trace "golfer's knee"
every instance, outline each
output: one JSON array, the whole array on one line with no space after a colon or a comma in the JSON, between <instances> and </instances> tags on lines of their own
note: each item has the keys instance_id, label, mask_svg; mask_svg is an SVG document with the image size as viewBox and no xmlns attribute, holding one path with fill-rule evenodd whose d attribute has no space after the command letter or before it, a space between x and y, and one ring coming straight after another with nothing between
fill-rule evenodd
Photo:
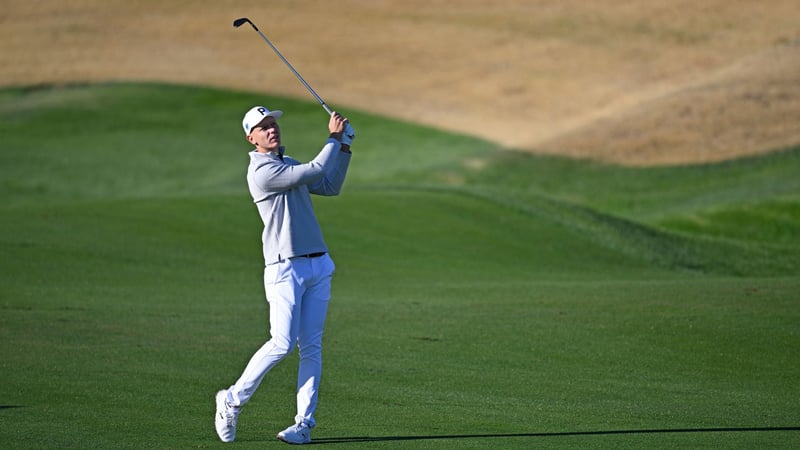
<instances>
[{"instance_id":1,"label":"golfer's knee","mask_svg":"<svg viewBox=\"0 0 800 450\"><path fill-rule=\"evenodd\" d=\"M303 343L302 341L299 346L299 355L301 359L316 359L320 357L322 352L322 347L321 342Z\"/></svg>"},{"instance_id":2,"label":"golfer's knee","mask_svg":"<svg viewBox=\"0 0 800 450\"><path fill-rule=\"evenodd\" d=\"M294 346L293 345L294 341L286 338L280 337L272 337L271 341L273 348L273 352L280 357L283 358L290 354L292 351Z\"/></svg>"}]
</instances>

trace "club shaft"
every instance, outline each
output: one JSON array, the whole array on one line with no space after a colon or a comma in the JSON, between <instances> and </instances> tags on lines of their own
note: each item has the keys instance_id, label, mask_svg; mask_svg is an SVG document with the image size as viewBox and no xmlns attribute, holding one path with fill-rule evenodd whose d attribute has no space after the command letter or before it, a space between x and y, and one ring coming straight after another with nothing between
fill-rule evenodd
<instances>
[{"instance_id":1,"label":"club shaft","mask_svg":"<svg viewBox=\"0 0 800 450\"><path fill-rule=\"evenodd\" d=\"M312 88L305 80L264 34L251 22L247 21L252 25L255 30L270 47L275 53L287 66L293 73L296 77L307 89L315 98L330 116L334 113L323 100Z\"/></svg>"}]
</instances>

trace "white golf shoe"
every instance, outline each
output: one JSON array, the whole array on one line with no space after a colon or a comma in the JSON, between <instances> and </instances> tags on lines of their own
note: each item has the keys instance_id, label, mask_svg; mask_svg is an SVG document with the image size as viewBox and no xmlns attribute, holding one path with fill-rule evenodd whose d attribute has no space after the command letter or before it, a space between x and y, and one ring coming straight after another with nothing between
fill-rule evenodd
<instances>
[{"instance_id":1,"label":"white golf shoe","mask_svg":"<svg viewBox=\"0 0 800 450\"><path fill-rule=\"evenodd\" d=\"M240 408L236 408L229 404L227 400L227 390L221 390L216 395L216 403L215 426L218 435L222 442L233 442L235 438L237 422Z\"/></svg>"},{"instance_id":2,"label":"white golf shoe","mask_svg":"<svg viewBox=\"0 0 800 450\"><path fill-rule=\"evenodd\" d=\"M277 434L277 438L280 440L290 444L309 444L311 441L311 434L310 429L307 424L303 423L293 425L282 431Z\"/></svg>"}]
</instances>

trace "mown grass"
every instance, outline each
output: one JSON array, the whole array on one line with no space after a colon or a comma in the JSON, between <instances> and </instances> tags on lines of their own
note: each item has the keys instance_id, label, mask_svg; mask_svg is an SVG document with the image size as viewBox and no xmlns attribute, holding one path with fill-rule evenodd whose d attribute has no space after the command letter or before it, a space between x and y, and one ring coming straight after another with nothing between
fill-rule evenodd
<instances>
[{"instance_id":1,"label":"mown grass","mask_svg":"<svg viewBox=\"0 0 800 450\"><path fill-rule=\"evenodd\" d=\"M344 195L314 201L338 268L326 337L325 368L315 441L361 448L498 448L794 447L800 442L800 411L795 400L800 378L798 291L798 150L712 166L633 169L508 152L479 141L348 111L360 135ZM317 105L238 92L160 85L101 85L9 90L1 92L0 279L1 446L8 448L174 448L219 446L211 424L213 392L234 380L253 351L267 338L267 309L262 292L259 218L249 200L243 178L248 148L237 122L253 102L284 109L283 131L289 151L301 159L311 157L325 134L325 117ZM273 436L293 418L294 356L271 373L241 417L236 447L279 446Z\"/></svg>"}]
</instances>

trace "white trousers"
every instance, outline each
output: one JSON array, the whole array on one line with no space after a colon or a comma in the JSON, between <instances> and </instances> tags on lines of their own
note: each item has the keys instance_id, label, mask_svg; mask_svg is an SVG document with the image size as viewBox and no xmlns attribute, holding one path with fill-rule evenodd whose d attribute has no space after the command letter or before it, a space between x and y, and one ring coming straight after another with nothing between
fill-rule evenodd
<instances>
[{"instance_id":1,"label":"white trousers","mask_svg":"<svg viewBox=\"0 0 800 450\"><path fill-rule=\"evenodd\" d=\"M269 308L271 338L252 356L238 381L229 390L229 401L235 406L241 406L248 402L265 376L278 362L291 353L296 344L299 349L299 362L297 386L297 408L296 423L304 422L312 428L315 424L314 413L317 403L322 364L322 335L330 297L331 283L335 266L329 254L314 258L298 257L266 266L264 274L265 290Z\"/></svg>"}]
</instances>

